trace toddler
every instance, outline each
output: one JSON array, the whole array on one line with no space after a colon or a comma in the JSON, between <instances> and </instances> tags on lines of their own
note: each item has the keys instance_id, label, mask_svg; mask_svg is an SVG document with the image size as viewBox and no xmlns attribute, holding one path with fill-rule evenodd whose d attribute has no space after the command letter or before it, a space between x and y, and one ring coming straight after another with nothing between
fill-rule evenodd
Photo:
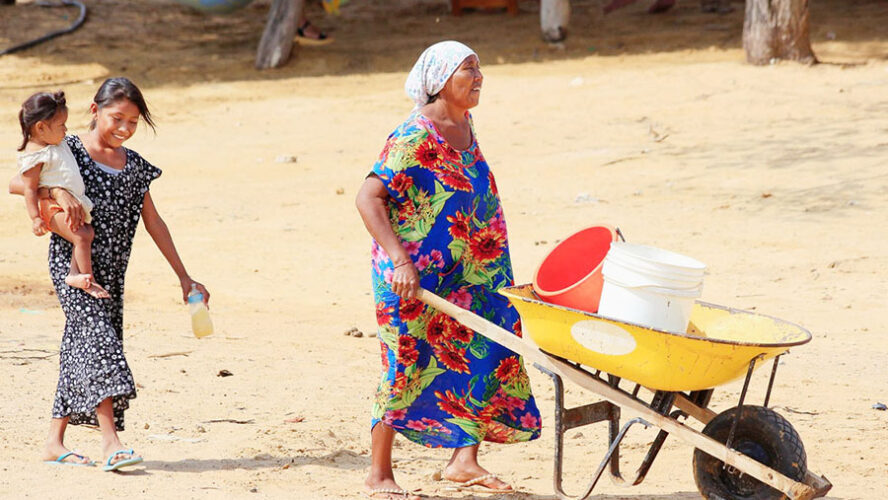
<instances>
[{"instance_id":1,"label":"toddler","mask_svg":"<svg viewBox=\"0 0 888 500\"><path fill-rule=\"evenodd\" d=\"M91 259L91 246L94 234L90 221L93 204L85 194L85 186L75 159L65 139L68 114L64 92L52 93L43 92L32 95L23 103L19 116L23 139L18 157L19 173L23 180L25 201L28 214L32 221L32 231L39 237L51 230L73 244L73 254L69 274L64 280L69 286L82 289L96 298L109 298L108 292L94 280ZM37 191L41 188L49 188L51 197L54 188L61 188L70 193L82 205L84 225L75 229L63 209L54 198L40 198Z\"/></svg>"}]
</instances>

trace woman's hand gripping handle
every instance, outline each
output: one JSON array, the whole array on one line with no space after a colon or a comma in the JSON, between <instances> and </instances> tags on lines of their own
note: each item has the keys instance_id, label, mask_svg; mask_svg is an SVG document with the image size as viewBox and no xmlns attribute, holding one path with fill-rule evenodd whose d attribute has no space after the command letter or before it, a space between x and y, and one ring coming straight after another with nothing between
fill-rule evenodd
<instances>
[{"instance_id":1,"label":"woman's hand gripping handle","mask_svg":"<svg viewBox=\"0 0 888 500\"><path fill-rule=\"evenodd\" d=\"M412 261L409 259L398 264L395 264L392 277L392 291L405 300L411 300L415 298L420 288L420 280L418 271Z\"/></svg>"}]
</instances>

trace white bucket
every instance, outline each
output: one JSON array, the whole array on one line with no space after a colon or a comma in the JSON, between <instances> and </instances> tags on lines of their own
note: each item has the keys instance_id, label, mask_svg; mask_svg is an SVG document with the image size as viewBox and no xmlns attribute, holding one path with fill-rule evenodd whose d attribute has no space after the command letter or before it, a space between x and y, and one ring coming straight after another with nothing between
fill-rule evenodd
<instances>
[{"instance_id":1,"label":"white bucket","mask_svg":"<svg viewBox=\"0 0 888 500\"><path fill-rule=\"evenodd\" d=\"M703 263L686 256L653 247L617 242L613 242L603 264L602 271L604 280L598 314L602 316L665 331L685 333L694 301L701 296L704 272L706 267Z\"/></svg>"}]
</instances>

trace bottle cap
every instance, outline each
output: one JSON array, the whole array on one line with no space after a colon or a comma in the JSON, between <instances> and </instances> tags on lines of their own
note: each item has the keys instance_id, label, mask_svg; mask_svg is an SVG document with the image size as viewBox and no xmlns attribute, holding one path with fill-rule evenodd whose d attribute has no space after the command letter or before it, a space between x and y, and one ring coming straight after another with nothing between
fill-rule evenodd
<instances>
[{"instance_id":1,"label":"bottle cap","mask_svg":"<svg viewBox=\"0 0 888 500\"><path fill-rule=\"evenodd\" d=\"M188 293L187 300L188 303L197 303L203 301L203 296L201 292L196 289L196 284L192 283L190 292Z\"/></svg>"}]
</instances>

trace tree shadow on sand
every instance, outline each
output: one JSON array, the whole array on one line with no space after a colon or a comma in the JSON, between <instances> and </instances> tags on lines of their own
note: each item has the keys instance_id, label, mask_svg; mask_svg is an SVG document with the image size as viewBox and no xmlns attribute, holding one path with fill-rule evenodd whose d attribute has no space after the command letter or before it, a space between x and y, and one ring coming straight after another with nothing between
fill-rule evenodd
<instances>
[{"instance_id":1,"label":"tree shadow on sand","mask_svg":"<svg viewBox=\"0 0 888 500\"><path fill-rule=\"evenodd\" d=\"M271 80L291 77L407 72L424 46L443 39L457 39L470 44L481 56L484 65L580 59L593 55L606 56L740 48L744 14L742 2L736 2L734 11L723 16L703 13L697 0L682 1L663 15L646 15L647 2L643 1L604 17L599 0L572 0L573 12L567 42L552 47L540 38L538 1L520 1L520 14L512 17L498 11L477 11L458 17L450 16L448 0L353 1L344 8L340 17L325 17L317 3L309 2L308 17L335 36L334 43L321 47L302 47L285 67L270 71L256 71L252 66L271 0L257 0L247 7L226 16L207 16L169 0L109 0L89 3L90 13L86 24L80 30L11 56L3 56L13 78L16 66L47 65L47 76L42 82L8 80L0 88L58 85L86 79L125 74L146 87L213 81ZM842 42L885 40L881 27L888 19L878 0L824 0L811 3L812 41L834 39L839 30ZM10 46L67 25L74 9L43 9L32 2L0 7L0 48ZM58 67L87 64L95 74L88 77L61 75ZM884 53L873 53L872 58L887 58ZM27 30L13 29L17 26L30 26Z\"/></svg>"}]
</instances>

